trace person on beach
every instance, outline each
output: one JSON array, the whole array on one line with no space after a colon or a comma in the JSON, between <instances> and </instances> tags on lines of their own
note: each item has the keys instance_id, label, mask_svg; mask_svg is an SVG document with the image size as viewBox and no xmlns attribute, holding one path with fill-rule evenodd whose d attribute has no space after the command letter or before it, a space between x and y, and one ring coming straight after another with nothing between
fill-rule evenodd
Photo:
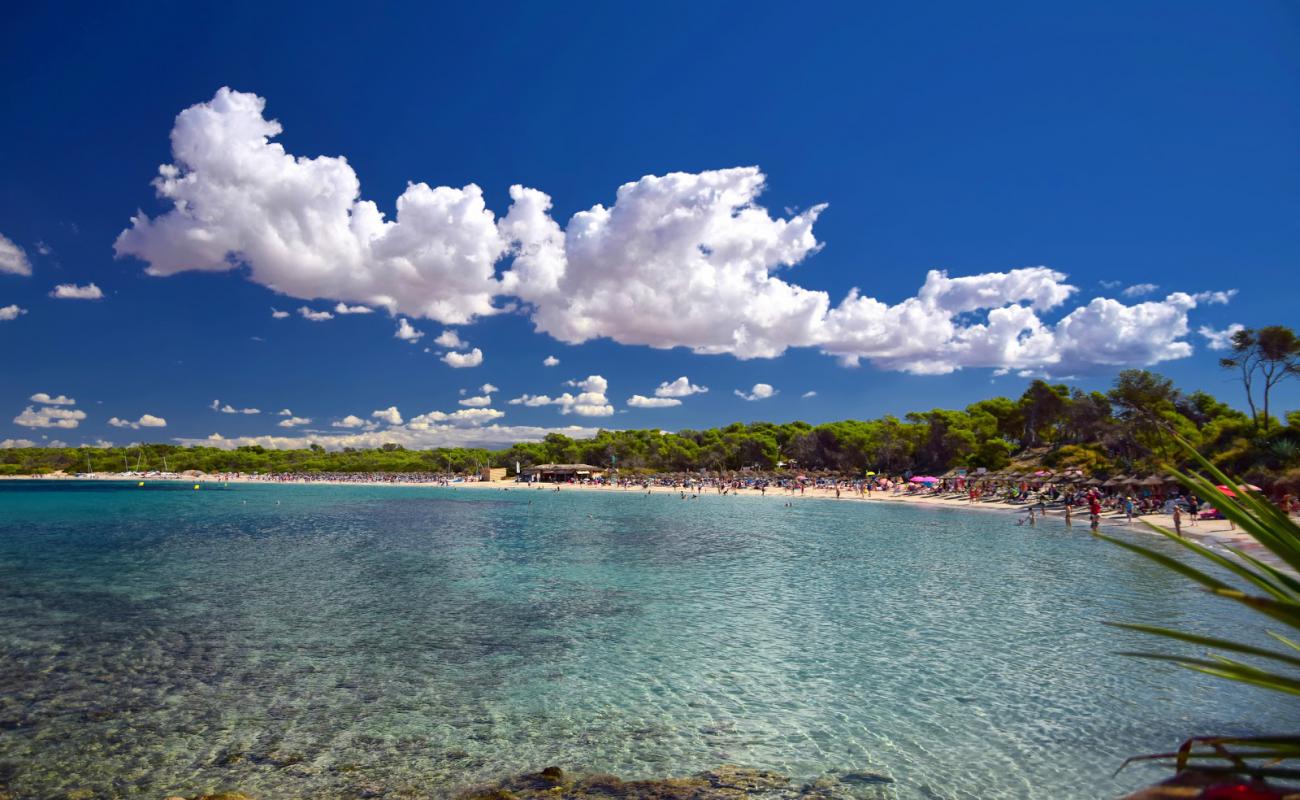
<instances>
[{"instance_id":1,"label":"person on beach","mask_svg":"<svg viewBox=\"0 0 1300 800\"><path fill-rule=\"evenodd\" d=\"M1198 498L1194 495L1189 495L1188 500L1188 511L1191 526L1197 526L1199 517L1200 504Z\"/></svg>"},{"instance_id":2,"label":"person on beach","mask_svg":"<svg viewBox=\"0 0 1300 800\"><path fill-rule=\"evenodd\" d=\"M1064 520L1067 527L1072 527L1072 507L1068 502L1064 507Z\"/></svg>"},{"instance_id":3,"label":"person on beach","mask_svg":"<svg viewBox=\"0 0 1300 800\"><path fill-rule=\"evenodd\" d=\"M1180 508L1176 503L1173 508L1172 517L1174 527L1176 535L1182 537L1182 513Z\"/></svg>"},{"instance_id":4,"label":"person on beach","mask_svg":"<svg viewBox=\"0 0 1300 800\"><path fill-rule=\"evenodd\" d=\"M1089 502L1090 522L1090 526L1093 531L1098 530L1102 510L1100 501L1096 495L1092 495Z\"/></svg>"},{"instance_id":5,"label":"person on beach","mask_svg":"<svg viewBox=\"0 0 1300 800\"><path fill-rule=\"evenodd\" d=\"M1123 507L1126 519L1126 525L1132 522L1135 516L1135 506L1134 499L1131 495L1127 495L1123 502Z\"/></svg>"}]
</instances>

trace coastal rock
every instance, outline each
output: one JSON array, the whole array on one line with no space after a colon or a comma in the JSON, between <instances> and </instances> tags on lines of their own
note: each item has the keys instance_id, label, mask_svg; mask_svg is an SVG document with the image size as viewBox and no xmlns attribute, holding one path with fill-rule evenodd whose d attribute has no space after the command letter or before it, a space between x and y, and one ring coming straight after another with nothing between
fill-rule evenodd
<instances>
[{"instance_id":1,"label":"coastal rock","mask_svg":"<svg viewBox=\"0 0 1300 800\"><path fill-rule=\"evenodd\" d=\"M625 800L742 800L746 798L781 798L793 796L789 779L773 772L728 765L687 777L626 781L612 775L594 774L576 777L557 767L549 767L537 773L528 773L493 785L474 789L460 795L460 800L553 800L558 797L574 800L603 800L610 797Z\"/></svg>"}]
</instances>

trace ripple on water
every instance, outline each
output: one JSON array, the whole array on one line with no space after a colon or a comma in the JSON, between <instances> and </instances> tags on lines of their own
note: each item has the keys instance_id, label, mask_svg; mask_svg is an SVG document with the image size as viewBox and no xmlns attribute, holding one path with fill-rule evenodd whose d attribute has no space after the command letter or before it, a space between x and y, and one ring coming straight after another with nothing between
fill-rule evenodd
<instances>
[{"instance_id":1,"label":"ripple on water","mask_svg":"<svg viewBox=\"0 0 1300 800\"><path fill-rule=\"evenodd\" d=\"M1018 529L995 516L892 506L705 497L687 504L668 496L527 492L493 494L400 488L243 486L201 493L1 482L0 507L0 787L17 797L50 798L86 789L95 797L150 797L234 788L265 798L347 797L379 792L438 793L555 763L634 778L697 772L727 761L780 772L800 782L847 773L887 775L894 783L860 785L863 796L969 798L1101 796L1138 784L1152 773L1109 774L1127 755L1167 747L1190 732L1263 730L1288 722L1267 698L1194 676L1109 655L1131 639L1099 624L1102 619L1154 619L1196 627L1226 609L1117 549L1052 524Z\"/></svg>"}]
</instances>

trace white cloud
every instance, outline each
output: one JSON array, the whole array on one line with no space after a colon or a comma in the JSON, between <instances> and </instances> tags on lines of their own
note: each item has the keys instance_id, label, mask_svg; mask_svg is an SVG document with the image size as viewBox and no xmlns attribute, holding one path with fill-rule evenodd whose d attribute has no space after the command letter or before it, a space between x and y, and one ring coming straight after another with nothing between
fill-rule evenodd
<instances>
[{"instance_id":1,"label":"white cloud","mask_svg":"<svg viewBox=\"0 0 1300 800\"><path fill-rule=\"evenodd\" d=\"M291 410L286 408L276 413L279 416L293 416Z\"/></svg>"},{"instance_id":2,"label":"white cloud","mask_svg":"<svg viewBox=\"0 0 1300 800\"><path fill-rule=\"evenodd\" d=\"M59 284L50 292L48 296L58 299L98 300L103 298L103 291L93 282L83 286L75 284Z\"/></svg>"},{"instance_id":3,"label":"white cloud","mask_svg":"<svg viewBox=\"0 0 1300 800\"><path fill-rule=\"evenodd\" d=\"M256 415L261 413L259 408L236 408L226 403L220 410L222 413L231 414Z\"/></svg>"},{"instance_id":4,"label":"white cloud","mask_svg":"<svg viewBox=\"0 0 1300 800\"><path fill-rule=\"evenodd\" d=\"M560 433L575 439L592 438L598 429L578 426L556 427L481 425L466 424L467 420L462 418L454 422L425 420L418 428L400 428L366 432L327 434L307 434L291 436L257 436L225 437L215 433L205 438L177 438L177 442L183 445L198 445L228 449L255 445L273 449L300 449L314 442L332 451L346 447L373 448L389 443L399 444L410 449L424 449L438 447L501 447L517 442L537 442L550 433Z\"/></svg>"},{"instance_id":5,"label":"white cloud","mask_svg":"<svg viewBox=\"0 0 1300 800\"><path fill-rule=\"evenodd\" d=\"M0 273L9 273L26 276L30 276L32 272L31 264L24 250L10 239L0 233Z\"/></svg>"},{"instance_id":6,"label":"white cloud","mask_svg":"<svg viewBox=\"0 0 1300 800\"><path fill-rule=\"evenodd\" d=\"M54 406L45 406L38 409L29 406L13 420L14 424L30 428L57 428L72 429L78 427L79 423L86 418L85 412L75 409L67 409Z\"/></svg>"},{"instance_id":7,"label":"white cloud","mask_svg":"<svg viewBox=\"0 0 1300 800\"><path fill-rule=\"evenodd\" d=\"M1129 286L1122 291L1122 295L1127 298L1133 298L1145 296L1151 294L1157 290L1159 286L1152 283L1141 283Z\"/></svg>"},{"instance_id":8,"label":"white cloud","mask_svg":"<svg viewBox=\"0 0 1300 800\"><path fill-rule=\"evenodd\" d=\"M448 352L440 359L453 368L463 368L476 367L482 364L484 359L483 354L480 348L475 347L471 351L463 353Z\"/></svg>"},{"instance_id":9,"label":"white cloud","mask_svg":"<svg viewBox=\"0 0 1300 800\"><path fill-rule=\"evenodd\" d=\"M392 426L403 425L403 419L399 411L396 406L391 406L385 409L373 411L371 417Z\"/></svg>"},{"instance_id":10,"label":"white cloud","mask_svg":"<svg viewBox=\"0 0 1300 800\"><path fill-rule=\"evenodd\" d=\"M359 314L368 314L373 313L373 309L363 305L349 306L340 301L334 308L334 313L342 315Z\"/></svg>"},{"instance_id":11,"label":"white cloud","mask_svg":"<svg viewBox=\"0 0 1300 800\"><path fill-rule=\"evenodd\" d=\"M34 441L27 439L17 439L9 438L0 441L0 449L11 449L37 447L37 445Z\"/></svg>"},{"instance_id":12,"label":"white cloud","mask_svg":"<svg viewBox=\"0 0 1300 800\"><path fill-rule=\"evenodd\" d=\"M556 366L560 363L559 359L553 356L548 356L542 362L544 366L551 367Z\"/></svg>"},{"instance_id":13,"label":"white cloud","mask_svg":"<svg viewBox=\"0 0 1300 800\"><path fill-rule=\"evenodd\" d=\"M361 418L354 415L348 415L342 419L331 423L332 427L352 429L360 428L366 425L366 421Z\"/></svg>"},{"instance_id":14,"label":"white cloud","mask_svg":"<svg viewBox=\"0 0 1300 800\"><path fill-rule=\"evenodd\" d=\"M801 396L802 399L809 399L817 396L818 393L814 390L805 391Z\"/></svg>"},{"instance_id":15,"label":"white cloud","mask_svg":"<svg viewBox=\"0 0 1300 800\"><path fill-rule=\"evenodd\" d=\"M272 307L272 318L277 319L281 319L288 318L291 314L287 311L279 310Z\"/></svg>"},{"instance_id":16,"label":"white cloud","mask_svg":"<svg viewBox=\"0 0 1300 800\"><path fill-rule=\"evenodd\" d=\"M53 253L53 248L44 241L38 241L36 244L36 250L40 255L47 256Z\"/></svg>"},{"instance_id":17,"label":"white cloud","mask_svg":"<svg viewBox=\"0 0 1300 800\"><path fill-rule=\"evenodd\" d=\"M461 349L467 346L466 342L462 341L457 332L452 329L446 329L439 334L439 336L434 339L434 343L442 347L454 350Z\"/></svg>"},{"instance_id":18,"label":"white cloud","mask_svg":"<svg viewBox=\"0 0 1300 800\"><path fill-rule=\"evenodd\" d=\"M1199 292L1193 295L1193 299L1198 303L1203 303L1213 305L1227 305L1238 292L1237 288L1224 291L1211 291Z\"/></svg>"},{"instance_id":19,"label":"white cloud","mask_svg":"<svg viewBox=\"0 0 1300 800\"><path fill-rule=\"evenodd\" d=\"M115 427L135 429L146 428L167 427L166 419L149 414L144 414L138 420L134 421L113 417L108 420L108 424Z\"/></svg>"},{"instance_id":20,"label":"white cloud","mask_svg":"<svg viewBox=\"0 0 1300 800\"><path fill-rule=\"evenodd\" d=\"M1123 281L1115 280L1099 280L1097 283L1105 289L1110 290L1118 288L1123 285Z\"/></svg>"},{"instance_id":21,"label":"white cloud","mask_svg":"<svg viewBox=\"0 0 1300 800\"><path fill-rule=\"evenodd\" d=\"M460 405L470 407L485 407L490 406L492 402L492 397L485 395L479 396L472 396L461 398L458 402Z\"/></svg>"},{"instance_id":22,"label":"white cloud","mask_svg":"<svg viewBox=\"0 0 1300 800\"><path fill-rule=\"evenodd\" d=\"M21 308L15 304L0 307L0 321L11 321L15 319L19 316L28 313L26 309Z\"/></svg>"},{"instance_id":23,"label":"white cloud","mask_svg":"<svg viewBox=\"0 0 1300 800\"><path fill-rule=\"evenodd\" d=\"M400 318L398 327L394 336L399 339L413 343L422 338L425 334L415 329L406 318Z\"/></svg>"},{"instance_id":24,"label":"white cloud","mask_svg":"<svg viewBox=\"0 0 1300 800\"><path fill-rule=\"evenodd\" d=\"M246 263L251 280L300 299L326 298L383 307L392 312L457 324L495 312L491 299L500 290L493 266L507 247L477 185L457 189L412 182L396 201L396 219L388 222L374 202L361 199L359 178L342 157L296 157L271 140L283 131L279 123L263 117L264 99L221 88L210 102L197 104L178 114L171 134L174 163L161 166L154 186L160 198L174 207L155 220L139 212L114 244L118 256L133 255L147 262L150 274L169 275L188 270L227 271Z\"/></svg>"},{"instance_id":25,"label":"white cloud","mask_svg":"<svg viewBox=\"0 0 1300 800\"><path fill-rule=\"evenodd\" d=\"M525 394L508 402L513 405L521 405L532 407L551 405L559 405L562 414L576 414L582 416L611 416L615 412L606 395L608 383L602 376L592 375L580 381L567 381L566 385L581 389L577 395L567 392L555 397Z\"/></svg>"},{"instance_id":26,"label":"white cloud","mask_svg":"<svg viewBox=\"0 0 1300 800\"><path fill-rule=\"evenodd\" d=\"M699 393L708 393L707 387L692 384L686 376L682 376L671 382L662 382L656 389L654 393L656 397L665 398L677 398L684 397Z\"/></svg>"},{"instance_id":27,"label":"white cloud","mask_svg":"<svg viewBox=\"0 0 1300 800\"><path fill-rule=\"evenodd\" d=\"M334 318L333 314L327 311L317 311L305 306L298 308L298 312L303 318L314 322L330 320Z\"/></svg>"},{"instance_id":28,"label":"white cloud","mask_svg":"<svg viewBox=\"0 0 1300 800\"><path fill-rule=\"evenodd\" d=\"M61 394L57 396L52 396L47 393L39 392L32 395L29 399L31 402L49 405L75 405L76 400Z\"/></svg>"},{"instance_id":29,"label":"white cloud","mask_svg":"<svg viewBox=\"0 0 1300 800\"><path fill-rule=\"evenodd\" d=\"M486 408L466 408L451 412L434 411L414 417L405 424L407 428L413 430L424 430L439 424L447 424L455 426L480 425L505 416L505 412L496 409Z\"/></svg>"},{"instance_id":30,"label":"white cloud","mask_svg":"<svg viewBox=\"0 0 1300 800\"><path fill-rule=\"evenodd\" d=\"M770 398L779 392L770 385L763 383L756 383L748 393L738 389L734 391L735 395L749 401L756 401Z\"/></svg>"},{"instance_id":31,"label":"white cloud","mask_svg":"<svg viewBox=\"0 0 1300 800\"><path fill-rule=\"evenodd\" d=\"M297 427L309 424L312 422L311 418L306 418L294 416L290 416L277 423L281 427L288 428Z\"/></svg>"},{"instance_id":32,"label":"white cloud","mask_svg":"<svg viewBox=\"0 0 1300 800\"><path fill-rule=\"evenodd\" d=\"M1232 345L1232 339L1235 334L1245 329L1245 325L1234 323L1221 330L1217 330L1207 326L1202 326L1197 330L1200 335L1207 339L1207 347L1211 350L1220 351L1229 349Z\"/></svg>"},{"instance_id":33,"label":"white cloud","mask_svg":"<svg viewBox=\"0 0 1300 800\"><path fill-rule=\"evenodd\" d=\"M627 405L631 407L646 408L657 408L679 406L683 403L681 400L673 397L648 397L637 394L628 399Z\"/></svg>"},{"instance_id":34,"label":"white cloud","mask_svg":"<svg viewBox=\"0 0 1300 800\"><path fill-rule=\"evenodd\" d=\"M140 213L116 241L116 252L144 259L151 274L167 275L187 270L226 271L246 264L251 280L293 297L382 307L393 313L457 326L521 303L538 330L570 344L606 337L620 343L748 358L773 358L793 347L816 348L850 366L866 359L879 368L939 375L965 368L1067 370L1151 364L1189 354L1187 313L1199 304L1228 302L1233 292L1173 293L1163 300L1129 305L1102 297L1070 310L1077 291L1060 272L1041 266L957 277L932 269L916 295L891 304L853 291L836 306L825 291L807 289L787 279L793 269L821 247L812 230L825 205L775 216L758 204L766 179L757 166L643 177L618 188L611 206L595 205L559 225L551 216L551 198L537 189L510 186L511 206L500 220L485 205L480 187L450 188L411 183L397 201L397 219L388 221L373 202L361 199L359 179L343 157L297 158L272 141L282 128L263 116L263 99L222 88L213 99L181 112L172 130L173 164L163 165L154 186L171 210L153 220ZM458 341L443 358L451 366L475 366L482 358ZM1134 338L1117 344L1104 341L1119 334ZM1087 321L1112 327L1085 331ZM497 261L510 260L498 280Z\"/></svg>"}]
</instances>

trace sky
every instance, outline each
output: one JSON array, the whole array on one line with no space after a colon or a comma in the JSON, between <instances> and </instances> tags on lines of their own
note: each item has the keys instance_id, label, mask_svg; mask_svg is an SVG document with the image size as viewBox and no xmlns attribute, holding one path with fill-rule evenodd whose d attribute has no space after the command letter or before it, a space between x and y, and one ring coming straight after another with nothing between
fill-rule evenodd
<instances>
[{"instance_id":1,"label":"sky","mask_svg":"<svg viewBox=\"0 0 1300 800\"><path fill-rule=\"evenodd\" d=\"M489 445L603 428L700 428L752 420L820 422L961 406L996 394L1019 395L1033 377L1104 390L1122 368L1145 367L1244 407L1242 389L1217 363L1230 326L1298 325L1295 267L1300 248L1300 11L1293 3L1247 3L562 4L363 8L354 4L27 4L8 13L0 42L0 334L0 445L165 442L276 446ZM1300 407L1300 380L1276 389L1274 407Z\"/></svg>"}]
</instances>

